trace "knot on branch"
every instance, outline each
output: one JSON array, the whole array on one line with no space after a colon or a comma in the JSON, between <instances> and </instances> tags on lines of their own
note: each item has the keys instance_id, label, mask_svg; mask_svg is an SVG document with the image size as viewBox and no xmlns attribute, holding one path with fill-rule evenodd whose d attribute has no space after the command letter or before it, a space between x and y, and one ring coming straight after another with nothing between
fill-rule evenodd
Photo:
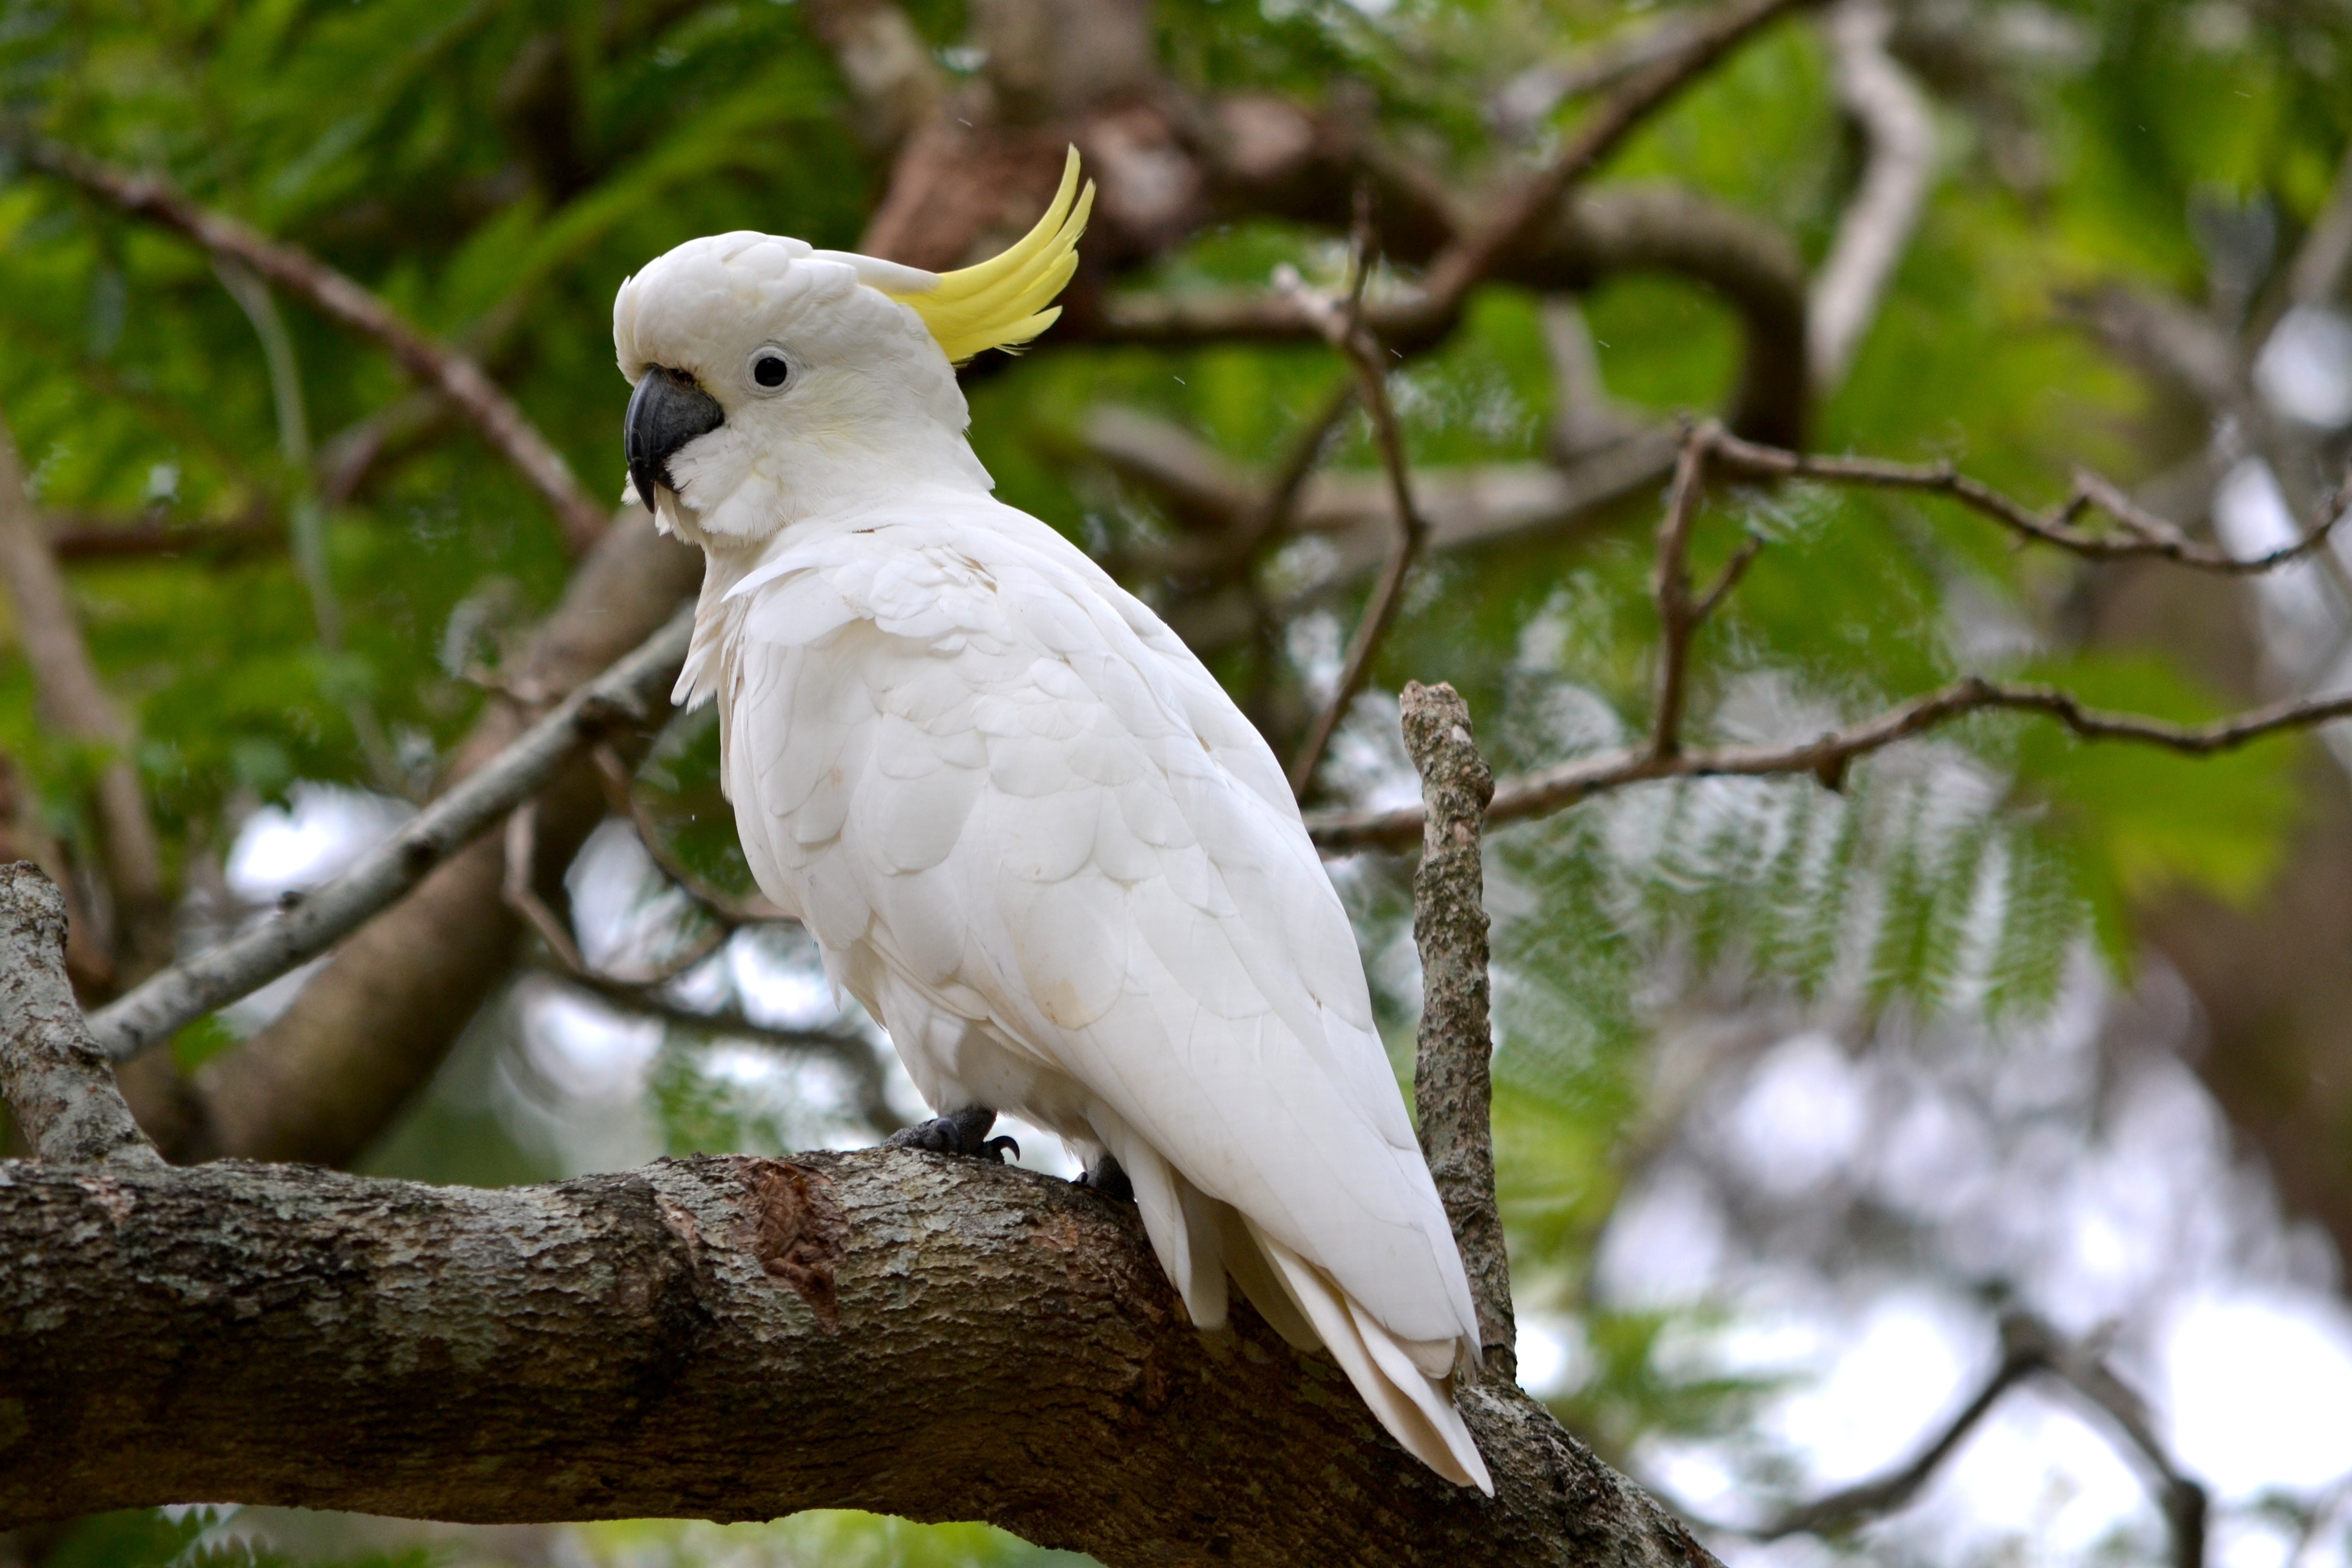
<instances>
[{"instance_id":1,"label":"knot on branch","mask_svg":"<svg viewBox=\"0 0 2352 1568\"><path fill-rule=\"evenodd\" d=\"M737 1161L740 1180L751 1203L751 1247L767 1276L806 1300L820 1325L830 1333L839 1328L837 1271L845 1248L848 1222L830 1192L830 1182L820 1173L791 1161L748 1157Z\"/></svg>"}]
</instances>

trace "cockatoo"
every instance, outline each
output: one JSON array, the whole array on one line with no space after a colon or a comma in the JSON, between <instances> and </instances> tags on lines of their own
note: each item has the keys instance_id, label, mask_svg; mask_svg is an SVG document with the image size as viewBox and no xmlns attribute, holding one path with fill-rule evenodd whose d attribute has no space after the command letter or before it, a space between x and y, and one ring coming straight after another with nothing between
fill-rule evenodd
<instances>
[{"instance_id":1,"label":"cockatoo","mask_svg":"<svg viewBox=\"0 0 2352 1568\"><path fill-rule=\"evenodd\" d=\"M758 887L814 935L830 977L879 1020L936 1119L898 1137L939 1152L999 1158L994 1117L1007 1111L1062 1136L1097 1184L1132 1191L1157 1257L1201 1331L1225 1325L1230 1279L1292 1344L1328 1349L1389 1433L1443 1477L1492 1492L1488 1471L1452 1400L1454 1370L1480 1345L1465 1269L1378 1035L1351 928L1269 747L1190 649L1149 609L1049 526L999 501L965 435L970 415L952 366L983 350L1028 342L1055 321L1091 201L1072 151L1059 193L1034 231L992 261L942 275L751 231L684 243L622 283L614 308L617 361L631 384L625 443L634 489L667 528L705 550L708 567L677 700L719 703L723 781Z\"/></svg>"}]
</instances>

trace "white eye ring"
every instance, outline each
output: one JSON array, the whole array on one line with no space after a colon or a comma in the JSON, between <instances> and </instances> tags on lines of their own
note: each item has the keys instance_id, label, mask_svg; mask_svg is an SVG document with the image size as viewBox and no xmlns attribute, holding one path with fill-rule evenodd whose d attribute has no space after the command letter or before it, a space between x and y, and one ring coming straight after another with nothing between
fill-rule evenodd
<instances>
[{"instance_id":1,"label":"white eye ring","mask_svg":"<svg viewBox=\"0 0 2352 1568\"><path fill-rule=\"evenodd\" d=\"M782 350L772 345L764 345L750 354L746 366L746 377L754 392L761 395L772 395L782 391L790 384L792 369L789 360Z\"/></svg>"}]
</instances>

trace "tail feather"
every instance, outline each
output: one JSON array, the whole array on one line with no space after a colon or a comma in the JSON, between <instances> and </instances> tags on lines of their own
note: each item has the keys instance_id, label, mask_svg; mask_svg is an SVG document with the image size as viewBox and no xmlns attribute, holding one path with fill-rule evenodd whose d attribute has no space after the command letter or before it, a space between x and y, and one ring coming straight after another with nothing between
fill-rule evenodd
<instances>
[{"instance_id":1,"label":"tail feather","mask_svg":"<svg viewBox=\"0 0 2352 1568\"><path fill-rule=\"evenodd\" d=\"M1283 1339L1303 1350L1328 1348L1382 1426L1410 1453L1450 1481L1494 1494L1489 1472L1453 1400L1452 1373L1462 1341L1407 1341L1391 1333L1343 1291L1328 1273L1273 1238L1236 1208L1203 1194L1114 1116L1097 1113L1095 1131L1129 1175L1151 1242L1196 1327L1213 1331L1226 1325L1229 1274Z\"/></svg>"},{"instance_id":2,"label":"tail feather","mask_svg":"<svg viewBox=\"0 0 2352 1568\"><path fill-rule=\"evenodd\" d=\"M1250 1224L1250 1232L1301 1312L1307 1318L1380 1422L1408 1451L1445 1479L1494 1496L1494 1486L1485 1462L1452 1400L1451 1378L1428 1375L1418 1363L1428 1352L1417 1343L1411 1350L1355 1305L1324 1272Z\"/></svg>"}]
</instances>

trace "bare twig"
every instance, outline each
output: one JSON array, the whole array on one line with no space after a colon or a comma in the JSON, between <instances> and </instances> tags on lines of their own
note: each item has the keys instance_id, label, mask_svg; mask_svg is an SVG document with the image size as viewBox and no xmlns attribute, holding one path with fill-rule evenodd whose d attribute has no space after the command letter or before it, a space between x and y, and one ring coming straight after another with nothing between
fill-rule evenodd
<instances>
[{"instance_id":1,"label":"bare twig","mask_svg":"<svg viewBox=\"0 0 2352 1568\"><path fill-rule=\"evenodd\" d=\"M547 973L621 1009L696 1034L743 1040L778 1050L821 1057L836 1064L848 1074L856 1090L859 1115L883 1135L898 1131L908 1123L889 1104L886 1090L886 1073L870 1039L852 1030L785 1029L752 1021L738 1008L708 1013L682 1005L664 994L661 983L630 983L600 974L551 966Z\"/></svg>"},{"instance_id":2,"label":"bare twig","mask_svg":"<svg viewBox=\"0 0 2352 1568\"><path fill-rule=\"evenodd\" d=\"M1869 150L1860 184L1841 217L1832 245L1810 293L1808 358L1813 383L1823 395L1842 383L1915 230L1935 170L1935 125L1926 98L1887 51L1895 17L1885 0L1840 0L1828 15L1827 28L1835 55L1840 101L1862 129Z\"/></svg>"},{"instance_id":3,"label":"bare twig","mask_svg":"<svg viewBox=\"0 0 2352 1568\"><path fill-rule=\"evenodd\" d=\"M128 1058L211 1010L289 971L331 945L401 897L439 865L543 786L567 761L618 725L645 722L659 711L683 658L691 627L691 610L681 610L668 624L595 680L576 690L488 763L440 797L353 868L276 919L152 977L93 1016L92 1030L115 1059Z\"/></svg>"},{"instance_id":4,"label":"bare twig","mask_svg":"<svg viewBox=\"0 0 2352 1568\"><path fill-rule=\"evenodd\" d=\"M567 924L546 903L534 886L537 854L535 801L526 800L508 816L504 832L505 876L500 893L506 904L527 922L566 970L580 976L593 973Z\"/></svg>"},{"instance_id":5,"label":"bare twig","mask_svg":"<svg viewBox=\"0 0 2352 1568\"><path fill-rule=\"evenodd\" d=\"M1394 509L1396 537L1386 564L1358 622L1330 697L1314 719L1292 766L1290 781L1296 796L1305 797L1330 739L1368 678L1371 661L1402 602L1404 584L1430 538L1431 528L1415 501L1407 450L1388 390L1382 346L1361 324L1362 297L1370 271L1368 207L1360 200L1350 293L1344 307L1310 306L1325 324L1328 340L1348 358L1354 374L1357 395L1371 421ZM1303 296L1310 292L1294 281L1291 291Z\"/></svg>"},{"instance_id":6,"label":"bare twig","mask_svg":"<svg viewBox=\"0 0 2352 1568\"><path fill-rule=\"evenodd\" d=\"M2229 750L2272 734L2315 727L2352 714L2352 694L2275 703L2200 726L2092 709L2058 688L1970 675L1853 726L1795 743L1734 746L1691 752L1681 747L1690 640L1699 624L1720 605L1761 546L1752 538L1729 559L1716 583L1694 599L1685 566L1688 538L1707 467L1761 477L1808 477L1836 482L1923 490L1948 495L2019 533L2095 560L2153 556L2207 570L2242 574L2267 570L2316 548L2337 520L2328 519L2294 543L2253 560L2233 560L2189 542L2169 524L2139 510L2104 481L2084 478L2067 506L2046 517L1942 464L1923 467L1858 458L1819 458L1742 441L1710 421L1687 432L1660 530L1655 588L1663 631L1657 691L1647 743L1508 778L1496 786L1489 823L1550 814L1600 793L1670 777L1811 773L1834 789L1853 762L1900 741L1988 709L2035 712L2056 720L2084 740L2126 740L2196 755ZM1409 844L1422 832L1422 807L1407 806L1382 811L1320 814L1308 819L1316 841L1328 854ZM2091 532L2074 521L2093 505L2113 512L2124 531L2120 537Z\"/></svg>"},{"instance_id":7,"label":"bare twig","mask_svg":"<svg viewBox=\"0 0 2352 1568\"><path fill-rule=\"evenodd\" d=\"M121 952L118 956L136 977L169 961L173 942L161 848L132 756L133 730L111 700L89 653L45 530L26 492L26 479L11 434L0 422L0 581L15 610L18 643L32 672L42 721L63 738L102 750L93 792L109 886L112 891Z\"/></svg>"},{"instance_id":8,"label":"bare twig","mask_svg":"<svg viewBox=\"0 0 2352 1568\"><path fill-rule=\"evenodd\" d=\"M1757 478L1799 478L1877 488L1915 490L1944 495L2021 535L2097 562L2153 557L2203 571L2242 575L2264 573L2319 551L2341 516L2323 517L2293 542L2254 557L2240 559L2189 539L2179 529L2136 506L2108 481L2083 474L2069 502L2051 513L2039 512L1943 463L1912 465L1866 458L1822 457L1749 443L1712 426L1701 426L1696 436L1709 447L1711 462L1727 471ZM2075 520L2090 506L2110 513L2123 528L2119 534L2096 532L2079 526Z\"/></svg>"},{"instance_id":9,"label":"bare twig","mask_svg":"<svg viewBox=\"0 0 2352 1568\"><path fill-rule=\"evenodd\" d=\"M1334 433L1360 395L1357 383L1352 376L1337 388L1297 437L1245 528L1246 550L1252 550L1286 532L1297 512L1303 491L1328 447Z\"/></svg>"},{"instance_id":10,"label":"bare twig","mask_svg":"<svg viewBox=\"0 0 2352 1568\"><path fill-rule=\"evenodd\" d=\"M1549 163L1519 178L1478 224L1462 228L1431 258L1420 288L1366 303L1365 326L1407 353L1427 348L1443 337L1472 290L1519 258L1538 254L1565 197L1655 113L1756 31L1813 0L1734 0L1678 32L1671 46L1633 73L1586 116ZM1110 301L1095 331L1099 337L1153 342L1291 339L1321 334L1310 303L1278 292L1201 298L1130 296Z\"/></svg>"},{"instance_id":11,"label":"bare twig","mask_svg":"<svg viewBox=\"0 0 2352 1568\"><path fill-rule=\"evenodd\" d=\"M1402 696L1403 738L1422 778L1427 817L1423 853L1414 881L1414 931L1423 965L1423 1011L1418 1033L1414 1095L1420 1142L1461 1249L1476 1311L1486 1373L1507 1384L1517 1382L1516 1339L1507 1258L1496 1196L1491 1128L1488 920L1484 910L1479 824L1494 789L1493 774L1475 746L1466 705L1452 686L1407 682Z\"/></svg>"},{"instance_id":12,"label":"bare twig","mask_svg":"<svg viewBox=\"0 0 2352 1568\"><path fill-rule=\"evenodd\" d=\"M2201 1486L2183 1475L2155 1432L2144 1403L2092 1349L2070 1340L2030 1312L2011 1311L2001 1320L2002 1358L1979 1391L1916 1458L1893 1471L1790 1510L1774 1522L1749 1534L1769 1541L1800 1532L1821 1533L1896 1511L1908 1502L2012 1386L2039 1373L2055 1378L2101 1410L2147 1468L2171 1538L2173 1568L2202 1568L2208 1500Z\"/></svg>"},{"instance_id":13,"label":"bare twig","mask_svg":"<svg viewBox=\"0 0 2352 1568\"><path fill-rule=\"evenodd\" d=\"M378 341L410 374L464 410L477 430L551 505L573 552L583 553L604 529L608 511L586 494L564 460L507 395L468 357L432 342L367 289L299 247L264 235L240 221L196 204L159 177L130 173L46 139L19 135L10 139L27 163L110 202L127 213L161 223L300 296L330 317Z\"/></svg>"},{"instance_id":14,"label":"bare twig","mask_svg":"<svg viewBox=\"0 0 2352 1568\"><path fill-rule=\"evenodd\" d=\"M1591 516L1596 509L1664 480L1680 447L1675 429L1662 426L1632 431L1623 440L1581 456L1565 468L1539 462L1415 468L1413 500L1433 531L1425 552L1449 551L1525 533L1553 530ZM1171 513L1199 534L1119 558L1121 570L1183 577L1214 578L1233 565L1231 520L1256 510L1277 479L1232 463L1185 429L1137 411L1115 406L1097 411L1079 432L1086 454L1163 502ZM1309 471L1283 532L1318 536L1337 548L1297 592L1313 592L1385 562L1394 530L1393 489L1383 472ZM1351 376L1345 391L1352 405L1355 386Z\"/></svg>"},{"instance_id":15,"label":"bare twig","mask_svg":"<svg viewBox=\"0 0 2352 1568\"><path fill-rule=\"evenodd\" d=\"M1659 528L1653 590L1661 626L1661 641L1650 750L1661 759L1677 752L1686 695L1689 648L1701 617L1690 591L1687 556L1690 533L1703 496L1709 442L1696 432L1684 443Z\"/></svg>"},{"instance_id":16,"label":"bare twig","mask_svg":"<svg viewBox=\"0 0 2352 1568\"><path fill-rule=\"evenodd\" d=\"M2144 716L2092 709L2059 688L1969 676L1852 726L1794 743L1729 746L1659 757L1651 747L1617 751L1501 780L1486 818L1489 825L1549 815L1593 796L1633 784L1671 778L1812 774L1835 785L1853 763L1895 743L1982 710L2036 712L2055 720L2085 741L2126 741L2194 756L2230 751L2269 736L2305 730L2352 716L2352 694L2275 703L2204 724L2184 725ZM1412 805L1390 810L1318 814L1307 819L1312 836L1326 854L1408 845L1423 834L1423 808Z\"/></svg>"},{"instance_id":17,"label":"bare twig","mask_svg":"<svg viewBox=\"0 0 2352 1568\"><path fill-rule=\"evenodd\" d=\"M1768 1542L1800 1532L1825 1533L1854 1521L1884 1516L1903 1509L2012 1386L2048 1365L2048 1340L2025 1320L2012 1316L2002 1321L2003 1356L1976 1394L1913 1458L1895 1469L1793 1509L1753 1534Z\"/></svg>"},{"instance_id":18,"label":"bare twig","mask_svg":"<svg viewBox=\"0 0 2352 1568\"><path fill-rule=\"evenodd\" d=\"M598 746L593 754L605 785L607 799L614 814L630 820L648 855L667 878L719 921L727 926L790 921L793 918L756 891L745 897L728 893L695 872L678 858L636 794L629 769L609 746Z\"/></svg>"},{"instance_id":19,"label":"bare twig","mask_svg":"<svg viewBox=\"0 0 2352 1568\"><path fill-rule=\"evenodd\" d=\"M0 868L0 1089L19 1131L43 1162L85 1166L109 1161L161 1165L162 1160L123 1100L105 1055L90 1037L65 972L66 916L64 899L48 879L28 861Z\"/></svg>"},{"instance_id":20,"label":"bare twig","mask_svg":"<svg viewBox=\"0 0 2352 1568\"><path fill-rule=\"evenodd\" d=\"M2111 1371L2101 1356L2042 1326L2040 1331L2048 1342L2047 1370L2107 1416L2142 1458L2154 1479L2158 1503L2165 1515L2171 1537L2173 1568L2203 1568L2209 1501L2204 1487L2183 1474L2157 1434L2143 1399Z\"/></svg>"},{"instance_id":21,"label":"bare twig","mask_svg":"<svg viewBox=\"0 0 2352 1568\"><path fill-rule=\"evenodd\" d=\"M1538 64L1516 76L1488 101L1486 119L1506 141L1525 141L1565 101L1615 84L1635 71L1652 66L1685 45L1695 26L1690 13L1675 12L1635 33L1613 37L1572 58Z\"/></svg>"},{"instance_id":22,"label":"bare twig","mask_svg":"<svg viewBox=\"0 0 2352 1568\"><path fill-rule=\"evenodd\" d=\"M1472 289L1484 279L1506 254L1528 242L1571 188L1587 177L1641 125L1738 44L1807 0L1733 0L1694 26L1675 49L1633 76L1580 122L1568 142L1544 168L1525 179L1482 226L1441 252L1431 264L1414 307L1426 320L1450 321Z\"/></svg>"}]
</instances>

